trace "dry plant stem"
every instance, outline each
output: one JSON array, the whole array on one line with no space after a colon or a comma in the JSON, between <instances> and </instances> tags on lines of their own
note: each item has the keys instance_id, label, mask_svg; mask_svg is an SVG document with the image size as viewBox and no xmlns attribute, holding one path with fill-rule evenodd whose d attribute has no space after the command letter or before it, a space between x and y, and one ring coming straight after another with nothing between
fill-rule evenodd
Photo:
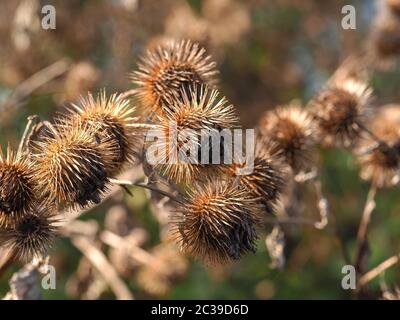
<instances>
[{"instance_id":1,"label":"dry plant stem","mask_svg":"<svg viewBox=\"0 0 400 320\"><path fill-rule=\"evenodd\" d=\"M400 260L400 254L391 257L386 260L374 268L363 275L362 276L359 281L359 286L362 287L379 275L383 273L384 271L398 263Z\"/></svg>"},{"instance_id":2,"label":"dry plant stem","mask_svg":"<svg viewBox=\"0 0 400 320\"><path fill-rule=\"evenodd\" d=\"M318 176L318 171L315 167L310 170L311 171L305 172L301 172L295 175L294 180L299 183L304 183L308 181L315 180Z\"/></svg>"},{"instance_id":3,"label":"dry plant stem","mask_svg":"<svg viewBox=\"0 0 400 320\"><path fill-rule=\"evenodd\" d=\"M157 128L157 126L152 124L142 123L133 123L135 124L130 124L131 129L132 128L139 129L152 129Z\"/></svg>"},{"instance_id":4,"label":"dry plant stem","mask_svg":"<svg viewBox=\"0 0 400 320\"><path fill-rule=\"evenodd\" d=\"M317 202L317 206L319 211L320 217L320 221L316 222L314 226L318 229L323 229L327 226L329 221L328 218L329 214L328 207L328 202L326 198L324 196L322 192L322 186L320 180L315 179L314 181L314 185L316 192L318 201Z\"/></svg>"},{"instance_id":5,"label":"dry plant stem","mask_svg":"<svg viewBox=\"0 0 400 320\"><path fill-rule=\"evenodd\" d=\"M161 266L164 264L160 260L155 257L145 250L134 244L130 243L128 246L122 237L110 231L106 230L100 233L99 239L105 244L113 248L118 249L122 249L133 259L143 265L156 265ZM95 239L98 228L98 224L94 221L81 221L77 220L71 222L67 227L67 231L66 235L72 237L83 236L87 239Z\"/></svg>"},{"instance_id":6,"label":"dry plant stem","mask_svg":"<svg viewBox=\"0 0 400 320\"><path fill-rule=\"evenodd\" d=\"M30 77L18 85L9 98L0 107L0 111L5 115L4 111L7 111L11 109L15 109L22 105L24 100L32 94L36 90L45 84L49 82L57 77L62 75L69 69L71 64L68 59L63 59L41 70ZM2 119L2 121L7 119Z\"/></svg>"},{"instance_id":7,"label":"dry plant stem","mask_svg":"<svg viewBox=\"0 0 400 320\"><path fill-rule=\"evenodd\" d=\"M171 210L173 210L173 204L169 202L171 199L165 195L161 197L155 192L150 191L148 194L150 203L155 208L151 211L158 222L160 227L160 238L168 237L169 233L169 218ZM166 186L171 194L175 197L180 197L179 187L173 182L168 181L163 177L155 170L153 170L152 166L148 163L146 157L144 157L142 162L143 164L143 170L146 177L146 185L157 188L159 184Z\"/></svg>"},{"instance_id":8,"label":"dry plant stem","mask_svg":"<svg viewBox=\"0 0 400 320\"><path fill-rule=\"evenodd\" d=\"M359 241L363 241L365 239L372 212L374 210L375 206L375 197L377 189L375 184L373 183L370 188L367 198L359 228L357 236L357 240Z\"/></svg>"},{"instance_id":9,"label":"dry plant stem","mask_svg":"<svg viewBox=\"0 0 400 320\"><path fill-rule=\"evenodd\" d=\"M304 177L310 176L310 179L303 179L303 181L313 180L316 193L317 197L317 206L319 211L320 217L320 221L314 222L314 226L318 229L324 229L328 225L330 212L329 209L329 204L322 191L322 186L321 182L318 178L318 170L315 168L313 168L308 175L304 175ZM342 257L346 264L351 264L351 259L345 244L343 240L340 235L336 219L336 216L335 218L333 230L334 236L336 239L340 249Z\"/></svg>"},{"instance_id":10,"label":"dry plant stem","mask_svg":"<svg viewBox=\"0 0 400 320\"><path fill-rule=\"evenodd\" d=\"M67 226L75 221L80 215L85 213L97 207L97 205L87 209L79 210L72 212L68 209L60 214L66 218L63 219L61 227ZM128 170L123 174L121 176L122 179L134 179L135 181L139 181L143 180L143 173L140 167L135 167L129 170ZM2 262L0 258L0 278L4 273L12 264L14 261L14 256L12 253L10 256L10 251L7 251L7 255ZM103 201L121 191L120 190L119 186L114 186L109 192ZM49 126L49 123L45 122L40 122L47 126ZM51 123L50 126L51 129Z\"/></svg>"},{"instance_id":11,"label":"dry plant stem","mask_svg":"<svg viewBox=\"0 0 400 320\"><path fill-rule=\"evenodd\" d=\"M156 258L149 253L143 249L137 246L133 246L131 245L127 246L123 238L112 232L106 230L101 233L100 236L101 241L107 245L116 249L120 249L122 248L136 261L142 264L148 265L154 262Z\"/></svg>"},{"instance_id":12,"label":"dry plant stem","mask_svg":"<svg viewBox=\"0 0 400 320\"><path fill-rule=\"evenodd\" d=\"M317 202L317 206L319 211L320 217L320 221L315 222L314 226L318 229L324 229L328 225L329 221L329 216L331 212L329 210L329 205L328 201L323 194L321 181L318 179L318 170L314 167L309 174L314 183L314 186L316 193L318 201ZM340 235L336 219L336 216L335 218L333 230L334 228L334 235L339 245L342 256L346 264L351 264L351 259L344 242ZM315 175L310 175L312 172Z\"/></svg>"},{"instance_id":13,"label":"dry plant stem","mask_svg":"<svg viewBox=\"0 0 400 320\"><path fill-rule=\"evenodd\" d=\"M38 122L39 121L39 117L36 115L32 115L27 118L28 121L26 126L18 148L18 154L21 155L26 149L27 145L29 141L30 133L34 127Z\"/></svg>"},{"instance_id":14,"label":"dry plant stem","mask_svg":"<svg viewBox=\"0 0 400 320\"><path fill-rule=\"evenodd\" d=\"M83 236L87 237L89 239L95 239L96 235L97 234L99 230L99 226L97 222L98 221L92 220L85 221L79 220L73 220L63 227L63 235L67 236L65 237Z\"/></svg>"},{"instance_id":15,"label":"dry plant stem","mask_svg":"<svg viewBox=\"0 0 400 320\"><path fill-rule=\"evenodd\" d=\"M52 134L57 134L57 130L56 129L51 122L47 121L42 121L43 125L51 131L54 133Z\"/></svg>"},{"instance_id":16,"label":"dry plant stem","mask_svg":"<svg viewBox=\"0 0 400 320\"><path fill-rule=\"evenodd\" d=\"M105 256L98 248L94 246L92 242L86 238L81 236L78 236L71 239L71 240L75 247L79 249L82 253L92 264L98 271L111 288L118 300L133 300L134 298L132 294L128 288L118 275L115 269L110 263Z\"/></svg>"},{"instance_id":17,"label":"dry plant stem","mask_svg":"<svg viewBox=\"0 0 400 320\"><path fill-rule=\"evenodd\" d=\"M177 203L183 204L183 202L180 198L180 194L175 196L168 192L163 191L157 188L142 183L138 183L134 185L140 187L141 187L158 193L164 196L169 198L169 199L174 201Z\"/></svg>"},{"instance_id":18,"label":"dry plant stem","mask_svg":"<svg viewBox=\"0 0 400 320\"><path fill-rule=\"evenodd\" d=\"M355 260L355 264L357 271L360 268L366 243L366 239L368 227L371 219L371 215L375 207L375 197L377 189L376 185L373 181L369 190L364 208L359 227L357 235L357 246Z\"/></svg>"},{"instance_id":19,"label":"dry plant stem","mask_svg":"<svg viewBox=\"0 0 400 320\"><path fill-rule=\"evenodd\" d=\"M122 181L114 179L110 179L110 183L111 182L115 184L126 186L135 186L151 190L171 199L172 200L178 203L182 203L182 201L183 200L179 199L179 195L177 196L175 196L167 192L151 186L147 184L139 183L141 182Z\"/></svg>"},{"instance_id":20,"label":"dry plant stem","mask_svg":"<svg viewBox=\"0 0 400 320\"><path fill-rule=\"evenodd\" d=\"M294 179L299 183L303 183L309 181L314 181L314 185L316 192L318 200L317 205L320 215L321 219L320 221L315 221L310 219L300 218L289 218L283 221L278 220L278 223L284 223L303 224L314 225L318 229L322 229L326 227L329 221L328 218L330 213L329 209L329 205L327 199L323 195L322 190L322 186L321 181L317 179L318 175L318 171L315 167L310 172L297 174ZM350 264L351 260L350 256L343 240L340 235L337 224L337 220L334 215L334 225L333 229L334 235L339 246L343 259L346 264Z\"/></svg>"},{"instance_id":21,"label":"dry plant stem","mask_svg":"<svg viewBox=\"0 0 400 320\"><path fill-rule=\"evenodd\" d=\"M317 198L317 206L320 218L320 220L316 221L304 219L304 223L313 224L315 228L320 229L324 229L328 224L328 217L329 213L328 208L328 201L324 196L322 190L322 185L318 177L318 172L317 168L313 167L309 172L302 172L298 174L293 179L298 183L313 182L313 186L314 186Z\"/></svg>"},{"instance_id":22,"label":"dry plant stem","mask_svg":"<svg viewBox=\"0 0 400 320\"><path fill-rule=\"evenodd\" d=\"M281 217L276 219L272 218L267 218L263 220L267 223L280 224L300 224L311 225L318 229L322 229L326 227L328 223L328 208L327 201L322 193L322 188L321 184L319 180L315 180L315 175L313 174L314 185L315 187L318 199L318 208L320 216L320 220L318 220L302 217Z\"/></svg>"}]
</instances>

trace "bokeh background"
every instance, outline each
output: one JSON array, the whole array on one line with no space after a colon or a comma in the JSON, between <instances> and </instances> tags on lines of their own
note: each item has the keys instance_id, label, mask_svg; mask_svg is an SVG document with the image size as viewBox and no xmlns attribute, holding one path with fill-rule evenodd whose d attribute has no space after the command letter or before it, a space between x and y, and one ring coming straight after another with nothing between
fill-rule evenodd
<instances>
[{"instance_id":1,"label":"bokeh background","mask_svg":"<svg viewBox=\"0 0 400 320\"><path fill-rule=\"evenodd\" d=\"M76 100L80 94L105 88L108 93L125 91L130 88L129 74L136 66L140 55L148 48L154 48L161 40L185 38L200 42L216 60L220 71L220 90L236 107L244 127L253 128L264 111L295 99L305 103L325 82L345 58L365 45L379 1L367 0L169 0L0 0L0 142L3 147L9 142L16 147L26 124L26 118L33 113L48 121L69 102ZM137 269L134 265L119 272L136 298L201 299L271 299L350 299L354 294L341 288L343 258L332 225L321 231L310 226L285 226L286 245L285 249L286 263L282 269L273 269L265 245L265 235L272 228L268 227L260 238L258 251L229 266L209 267L189 259L187 270L163 295L147 293L137 280ZM338 150L320 150L321 175L322 187L336 219L337 232L350 253L354 252L357 228L369 185L359 179L357 162L349 152ZM105 229L112 216L123 217L144 235L141 246L149 251L160 242L159 225L143 189L132 188L134 198L120 192L84 215L81 220L94 220ZM370 246L369 269L400 251L400 214L399 189L379 190L369 234ZM57 269L57 289L42 292L45 299L84 299L87 286L97 276L68 238L61 238L53 245L51 262ZM400 69L396 67L385 71L375 72L372 79L377 105L400 102ZM55 63L55 76L21 98L12 92L30 76ZM303 199L303 216L316 217L317 213L313 188L306 185L299 189ZM51 3L56 9L56 30L43 30L40 26L40 8ZM341 8L349 3L356 7L357 30L343 30L341 26ZM391 288L400 283L400 266L395 266L385 273L384 279ZM0 297L7 293L9 277L22 265L14 264L0 279ZM379 278L371 282L367 297L380 298ZM115 298L106 285L95 298ZM105 252L116 265L121 265L120 259L104 248ZM9 104L10 96L18 102Z\"/></svg>"}]
</instances>

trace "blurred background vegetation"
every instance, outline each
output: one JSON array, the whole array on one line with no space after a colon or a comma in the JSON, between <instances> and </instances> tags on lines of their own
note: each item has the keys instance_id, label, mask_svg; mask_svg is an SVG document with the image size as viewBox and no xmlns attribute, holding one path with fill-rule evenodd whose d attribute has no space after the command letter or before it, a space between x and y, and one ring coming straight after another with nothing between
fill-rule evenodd
<instances>
[{"instance_id":1,"label":"blurred background vegetation","mask_svg":"<svg viewBox=\"0 0 400 320\"><path fill-rule=\"evenodd\" d=\"M128 75L136 66L140 55L148 48L153 48L163 39L187 38L202 43L217 62L220 73L220 89L236 107L244 127L253 128L263 112L278 105L298 99L305 103L324 84L345 57L363 47L376 10L376 3L372 0L245 0L45 0L0 0L0 108L20 83L42 69L61 60L69 64L65 71L33 92L20 106L0 109L0 142L3 147L9 142L16 147L26 124L26 118L33 113L49 120L68 103L78 98L80 94L105 88L108 93L125 91L131 87ZM321 230L308 226L292 226L286 228L286 265L280 270L270 268L271 261L265 246L266 229L260 240L258 253L248 255L233 265L222 267L207 267L199 262L190 261L189 270L183 279L172 286L166 295L148 295L136 281L135 271L123 276L136 298L199 299L209 298L230 299L294 299L345 299L353 297L351 292L341 289L343 258L332 227ZM332 150L320 150L321 176L323 190L335 215L338 232L350 253L354 252L357 229L369 185L359 179L359 169L353 156L348 151ZM369 269L400 251L399 189L379 190L369 234L371 255L368 263ZM82 220L95 219L102 225L110 211L117 205L127 211L134 224L148 233L143 248L151 248L159 242L159 227L143 190L133 188L134 197L118 194L83 216ZM57 290L42 291L46 299L74 299L80 297L79 287L72 285L82 254L65 238L57 240L52 250L52 261L57 271ZM375 72L372 82L376 96L375 105L400 101L400 69L397 67L389 71ZM45 4L52 4L56 9L56 30L43 30L40 26L40 7ZM357 11L357 30L343 30L341 26L341 9L346 4L353 4ZM315 217L317 213L313 189L305 184L300 191L304 200L304 216ZM392 287L400 283L400 266L395 266L386 272L385 281ZM9 277L21 266L15 264L0 278L0 297L7 293ZM381 296L378 278L371 283L369 296L376 298ZM113 298L112 292L106 289L99 298Z\"/></svg>"}]
</instances>

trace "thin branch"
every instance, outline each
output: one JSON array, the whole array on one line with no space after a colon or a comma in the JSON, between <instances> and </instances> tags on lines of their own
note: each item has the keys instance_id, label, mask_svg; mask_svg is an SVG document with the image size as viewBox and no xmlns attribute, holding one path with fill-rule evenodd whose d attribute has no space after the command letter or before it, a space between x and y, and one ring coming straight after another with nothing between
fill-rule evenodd
<instances>
[{"instance_id":1,"label":"thin branch","mask_svg":"<svg viewBox=\"0 0 400 320\"><path fill-rule=\"evenodd\" d=\"M375 201L375 197L377 189L376 183L372 182L370 189L368 193L365 205L363 211L358 231L357 236L357 247L355 259L355 266L358 271L361 266L366 244L367 231L371 219L371 215L376 205Z\"/></svg>"},{"instance_id":2,"label":"thin branch","mask_svg":"<svg viewBox=\"0 0 400 320\"><path fill-rule=\"evenodd\" d=\"M126 244L123 238L116 234L110 231L105 230L100 235L100 240L104 243L111 247L118 249L124 249L129 255L132 258L139 263L147 265L153 263L156 258L149 253L145 250L137 246L134 246L130 244Z\"/></svg>"},{"instance_id":3,"label":"thin branch","mask_svg":"<svg viewBox=\"0 0 400 320\"><path fill-rule=\"evenodd\" d=\"M12 109L16 109L23 104L26 99L35 91L42 86L65 73L70 68L71 62L67 59L62 59L36 73L18 85L7 100L0 106L0 112L3 114L9 114L8 110ZM6 118L1 119L1 122L5 121L8 117L4 117Z\"/></svg>"},{"instance_id":4,"label":"thin branch","mask_svg":"<svg viewBox=\"0 0 400 320\"><path fill-rule=\"evenodd\" d=\"M18 155L21 155L24 151L29 143L29 140L30 134L34 127L38 122L39 121L39 117L36 115L32 115L27 118L28 122L26 126L18 148Z\"/></svg>"},{"instance_id":5,"label":"thin branch","mask_svg":"<svg viewBox=\"0 0 400 320\"><path fill-rule=\"evenodd\" d=\"M318 175L318 171L314 166L310 171L306 172L299 172L299 173L295 175L294 180L299 183L304 183L308 181L316 179Z\"/></svg>"},{"instance_id":6,"label":"thin branch","mask_svg":"<svg viewBox=\"0 0 400 320\"><path fill-rule=\"evenodd\" d=\"M320 216L320 221L319 221L315 223L315 227L318 229L323 229L328 225L329 219L328 220L329 212L329 205L327 200L324 196L322 190L322 186L320 180L315 180L314 182L314 186L315 188L318 201L317 200L317 205Z\"/></svg>"},{"instance_id":7,"label":"thin branch","mask_svg":"<svg viewBox=\"0 0 400 320\"><path fill-rule=\"evenodd\" d=\"M135 186L151 190L152 191L156 192L178 203L182 204L182 201L179 196L175 196L168 192L162 190L158 188L152 186L148 184L144 184L139 182L134 182L114 179L110 179L110 183L111 182L115 184L126 186Z\"/></svg>"},{"instance_id":8,"label":"thin branch","mask_svg":"<svg viewBox=\"0 0 400 320\"><path fill-rule=\"evenodd\" d=\"M400 260L400 254L391 257L386 260L373 269L366 273L360 278L359 283L360 287L362 287L379 275L383 273L384 271L398 263Z\"/></svg>"},{"instance_id":9,"label":"thin branch","mask_svg":"<svg viewBox=\"0 0 400 320\"><path fill-rule=\"evenodd\" d=\"M309 172L303 172L296 175L294 179L297 183L313 182L315 188L317 199L318 199L317 204L320 220L316 220L308 218L302 217L281 217L277 219L273 219L267 218L265 221L268 223L274 223L281 224L279 223L290 224L305 224L312 225L318 229L323 229L327 226L328 222L328 217L329 213L328 208L328 201L324 196L322 192L322 187L321 183L319 179L317 179L318 175L318 171L316 168L312 168Z\"/></svg>"},{"instance_id":10,"label":"thin branch","mask_svg":"<svg viewBox=\"0 0 400 320\"><path fill-rule=\"evenodd\" d=\"M86 238L81 236L72 237L71 241L75 247L79 249L82 253L92 264L98 271L113 291L116 297L121 300L133 300L134 298L132 294L129 289L119 276L117 272L112 265L107 259L103 252L93 245L91 241Z\"/></svg>"},{"instance_id":11,"label":"thin branch","mask_svg":"<svg viewBox=\"0 0 400 320\"><path fill-rule=\"evenodd\" d=\"M371 217L371 215L375 207L375 197L377 189L375 184L372 184L369 191L364 209L357 236L357 238L359 242L364 240L366 236L367 230Z\"/></svg>"}]
</instances>

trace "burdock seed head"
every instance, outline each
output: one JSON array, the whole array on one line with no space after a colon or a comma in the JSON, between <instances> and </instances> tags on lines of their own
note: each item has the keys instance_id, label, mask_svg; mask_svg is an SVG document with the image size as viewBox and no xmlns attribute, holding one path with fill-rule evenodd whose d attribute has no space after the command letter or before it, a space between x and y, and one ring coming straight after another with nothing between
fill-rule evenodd
<instances>
[{"instance_id":1,"label":"burdock seed head","mask_svg":"<svg viewBox=\"0 0 400 320\"><path fill-rule=\"evenodd\" d=\"M238 169L242 169L246 165L234 163L231 165L225 167L224 170L230 177L236 179L237 183L246 187L248 191L263 204L267 210L271 210L275 202L278 200L286 185L288 176L288 168L284 163L282 158L272 151L277 147L260 138L255 147L254 162L253 167L249 172L249 174L239 174Z\"/></svg>"},{"instance_id":2,"label":"burdock seed head","mask_svg":"<svg viewBox=\"0 0 400 320\"><path fill-rule=\"evenodd\" d=\"M309 114L294 102L286 107L279 107L275 110L269 111L263 116L259 124L259 130L264 142L271 145L270 153L275 154L282 157L287 164L296 172L308 169L312 162L313 154L315 143L315 127Z\"/></svg>"},{"instance_id":3,"label":"burdock seed head","mask_svg":"<svg viewBox=\"0 0 400 320\"><path fill-rule=\"evenodd\" d=\"M194 88L190 95L182 90L182 100L175 100L173 105L174 111L166 111L164 114L157 117L157 127L164 139L157 142L158 149L165 155L160 164L156 164L156 168L168 179L177 182L183 182L187 183L205 175L211 174L212 172L221 168L218 164L211 164L211 160L208 153L206 156L210 164L201 164L201 143L207 140L203 138L220 132L224 129L229 129L235 127L238 121L233 105L228 104L225 98L220 98L217 90L210 90L205 86L200 86ZM216 139L208 144L210 154L214 148L220 147L220 153L223 153L223 145L220 144L220 140ZM187 152L192 147L193 153ZM222 156L221 160L221 164L224 160Z\"/></svg>"},{"instance_id":4,"label":"burdock seed head","mask_svg":"<svg viewBox=\"0 0 400 320\"><path fill-rule=\"evenodd\" d=\"M31 167L29 161L24 157L17 153L12 152L11 148L8 146L6 155L4 155L2 150L0 147L0 226L6 227L15 224L17 220L26 214L30 210L32 203L35 199L34 192L34 184Z\"/></svg>"},{"instance_id":5,"label":"burdock seed head","mask_svg":"<svg viewBox=\"0 0 400 320\"><path fill-rule=\"evenodd\" d=\"M193 84L214 84L217 72L215 69L215 63L211 61L210 56L206 56L205 49L200 47L197 43L193 43L190 41L183 41L179 42L170 42L163 46L158 47L155 51L148 52L141 60L138 71L135 71L132 75L132 82L138 86L138 96L146 110L152 112L159 112L163 110L167 110L171 108L170 102L176 99L180 94L182 90L188 91L192 88Z\"/></svg>"},{"instance_id":6,"label":"burdock seed head","mask_svg":"<svg viewBox=\"0 0 400 320\"><path fill-rule=\"evenodd\" d=\"M39 257L46 254L52 243L56 237L59 231L59 227L57 225L59 219L51 214L45 207L39 206L38 208L34 209L28 214L24 216L17 222L13 228L7 228L0 232L0 238L3 246L12 250L18 260L28 261L35 257Z\"/></svg>"},{"instance_id":7,"label":"burdock seed head","mask_svg":"<svg viewBox=\"0 0 400 320\"><path fill-rule=\"evenodd\" d=\"M310 102L308 108L315 122L318 126L318 131L321 142L329 146L346 147L353 145L358 139L363 131L370 112L370 106L372 91L366 83L353 79L349 79L341 82L333 82L319 92Z\"/></svg>"},{"instance_id":8,"label":"burdock seed head","mask_svg":"<svg viewBox=\"0 0 400 320\"><path fill-rule=\"evenodd\" d=\"M380 111L371 123L370 127L375 137L382 141L380 143L371 138L363 140L359 152L359 160L361 167L361 177L366 180L370 180L379 187L388 186L388 187L398 183L400 178L400 124L399 109L394 109L389 104L388 108L384 107L380 108Z\"/></svg>"},{"instance_id":9,"label":"burdock seed head","mask_svg":"<svg viewBox=\"0 0 400 320\"><path fill-rule=\"evenodd\" d=\"M93 129L93 134L97 140L104 141L111 140L114 144L114 149L105 162L107 173L112 176L117 174L123 170L125 164L129 162L133 162L138 152L140 142L141 132L136 126L138 118L133 116L134 108L130 106L129 100L122 98L119 94L114 94L107 98L104 90L95 98L91 93L86 97L82 97L79 104L74 104L64 124L71 127L78 126L80 121L85 125Z\"/></svg>"},{"instance_id":10,"label":"burdock seed head","mask_svg":"<svg viewBox=\"0 0 400 320\"><path fill-rule=\"evenodd\" d=\"M101 195L105 191L108 180L104 158L108 155L113 154L114 146L111 140L104 141L96 139L93 134L93 127L83 124L72 127L58 126L46 132L40 140L35 142L35 176L38 183L37 187L39 194L49 202L63 205L84 207L93 203L99 203L101 200Z\"/></svg>"},{"instance_id":11,"label":"burdock seed head","mask_svg":"<svg viewBox=\"0 0 400 320\"><path fill-rule=\"evenodd\" d=\"M172 215L172 224L174 232L183 251L209 263L222 263L232 260L236 260L249 251L255 251L257 238L256 227L259 221L260 206L258 200L253 197L245 187L236 185L231 181L210 181L205 185L195 187L188 196Z\"/></svg>"}]
</instances>

